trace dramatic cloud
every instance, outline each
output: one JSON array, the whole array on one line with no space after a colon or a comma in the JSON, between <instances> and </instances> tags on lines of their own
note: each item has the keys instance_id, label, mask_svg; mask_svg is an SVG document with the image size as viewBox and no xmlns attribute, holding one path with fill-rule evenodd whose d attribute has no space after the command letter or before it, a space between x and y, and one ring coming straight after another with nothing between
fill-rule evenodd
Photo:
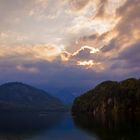
<instances>
[{"instance_id":1,"label":"dramatic cloud","mask_svg":"<svg viewBox=\"0 0 140 140\"><path fill-rule=\"evenodd\" d=\"M3 59L9 58L10 59L16 59L17 57L17 60L30 60L35 61L42 60L51 61L55 60L58 55L60 55L60 54L63 49L64 48L59 47L59 48L55 46L51 46L48 44L44 45L37 45L31 46L29 45L25 46L1 46L0 54L0 58Z\"/></svg>"},{"instance_id":2,"label":"dramatic cloud","mask_svg":"<svg viewBox=\"0 0 140 140\"><path fill-rule=\"evenodd\" d=\"M140 65L140 57L139 53L140 43L140 20L139 16L140 2L139 0L66 0L11 0L0 0L0 17L1 21L0 26L0 81L1 83L9 81L20 81L35 85L56 93L65 92L77 94L94 86L101 81L110 79L114 80L116 79L120 80L124 78L133 76L135 77L139 77Z\"/></svg>"}]
</instances>

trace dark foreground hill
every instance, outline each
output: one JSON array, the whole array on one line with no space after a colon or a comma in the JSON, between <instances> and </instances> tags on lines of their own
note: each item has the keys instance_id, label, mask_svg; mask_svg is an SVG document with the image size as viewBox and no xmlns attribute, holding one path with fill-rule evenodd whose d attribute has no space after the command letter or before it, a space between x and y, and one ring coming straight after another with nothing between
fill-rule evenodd
<instances>
[{"instance_id":1,"label":"dark foreground hill","mask_svg":"<svg viewBox=\"0 0 140 140\"><path fill-rule=\"evenodd\" d=\"M128 79L121 82L111 81L106 81L98 85L93 89L89 91L81 96L76 98L73 104L72 111L75 113L85 112L86 113L91 113L95 115L104 114L122 114L126 113L133 114L140 113L140 78L139 80L132 78L130 79Z\"/></svg>"},{"instance_id":2,"label":"dark foreground hill","mask_svg":"<svg viewBox=\"0 0 140 140\"><path fill-rule=\"evenodd\" d=\"M14 82L12 83L7 83L0 86L0 111L5 110L14 111L12 110L25 111L49 111L64 110L64 107L61 101L58 99L50 95L44 91L28 85L22 83Z\"/></svg>"}]
</instances>

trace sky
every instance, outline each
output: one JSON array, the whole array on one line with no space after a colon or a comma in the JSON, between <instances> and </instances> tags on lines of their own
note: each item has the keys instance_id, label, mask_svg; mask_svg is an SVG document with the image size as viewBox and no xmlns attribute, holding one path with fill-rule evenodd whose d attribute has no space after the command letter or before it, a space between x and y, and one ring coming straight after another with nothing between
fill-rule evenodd
<instances>
[{"instance_id":1,"label":"sky","mask_svg":"<svg viewBox=\"0 0 140 140\"><path fill-rule=\"evenodd\" d=\"M92 88L99 83L106 80L122 80L131 77L140 78L140 1L138 0L0 0L0 84L7 82L18 81L42 88L52 93L59 94L63 93L68 94L78 95Z\"/></svg>"}]
</instances>

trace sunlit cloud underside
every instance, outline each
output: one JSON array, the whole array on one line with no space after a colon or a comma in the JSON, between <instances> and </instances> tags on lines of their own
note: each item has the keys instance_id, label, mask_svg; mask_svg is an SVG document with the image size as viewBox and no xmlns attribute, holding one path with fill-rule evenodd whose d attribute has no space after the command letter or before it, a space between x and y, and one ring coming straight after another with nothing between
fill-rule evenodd
<instances>
[{"instance_id":1,"label":"sunlit cloud underside","mask_svg":"<svg viewBox=\"0 0 140 140\"><path fill-rule=\"evenodd\" d=\"M52 71L51 74L60 77L65 75L65 70L70 69L74 71L76 76L77 71L86 73L103 75L103 77L110 75L123 76L121 75L131 76L135 75L139 76L140 66L140 56L138 52L140 52L140 20L139 16L140 2L139 0L66 0L23 0L25 1L17 0L0 0L0 17L1 21L0 26L0 72L11 77L16 77L26 82L26 78L22 78L16 73L39 75L43 77L44 74L48 80L50 75L47 78L47 70ZM11 76L11 73L15 73L16 76ZM47 80L43 80L42 83L47 83ZM95 79L93 78L89 80Z\"/></svg>"}]
</instances>

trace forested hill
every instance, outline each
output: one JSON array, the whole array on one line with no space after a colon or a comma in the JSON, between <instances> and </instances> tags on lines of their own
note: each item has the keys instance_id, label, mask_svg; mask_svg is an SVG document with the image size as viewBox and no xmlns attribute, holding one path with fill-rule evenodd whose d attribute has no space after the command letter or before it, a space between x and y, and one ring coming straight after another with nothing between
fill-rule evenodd
<instances>
[{"instance_id":1,"label":"forested hill","mask_svg":"<svg viewBox=\"0 0 140 140\"><path fill-rule=\"evenodd\" d=\"M24 110L39 111L44 110L48 111L57 110L63 110L64 108L64 107L61 101L58 99L52 96L46 92L42 90L36 88L29 85L17 82L13 82L11 83L7 83L0 86L0 111L3 110L8 110L12 111L13 110L17 110L21 111Z\"/></svg>"},{"instance_id":2,"label":"forested hill","mask_svg":"<svg viewBox=\"0 0 140 140\"><path fill-rule=\"evenodd\" d=\"M73 104L72 110L74 113L83 112L91 113L96 114L115 113L140 113L140 79L137 79L131 78L120 82L112 81L107 81L103 82L95 87L95 88L76 98Z\"/></svg>"}]
</instances>

